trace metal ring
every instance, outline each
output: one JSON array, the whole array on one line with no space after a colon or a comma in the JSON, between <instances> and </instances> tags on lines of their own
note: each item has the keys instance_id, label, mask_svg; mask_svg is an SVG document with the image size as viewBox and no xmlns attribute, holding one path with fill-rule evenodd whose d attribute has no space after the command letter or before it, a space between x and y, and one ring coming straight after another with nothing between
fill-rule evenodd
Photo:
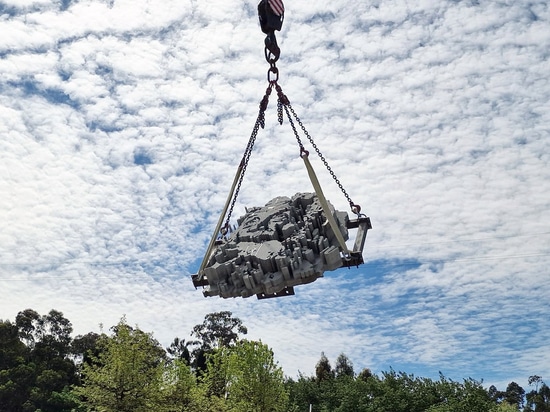
<instances>
[{"instance_id":1,"label":"metal ring","mask_svg":"<svg viewBox=\"0 0 550 412\"><path fill-rule=\"evenodd\" d=\"M275 83L278 81L279 77L279 71L277 67L273 66L271 66L268 71L267 76L267 78L270 83ZM271 78L270 73L274 73L275 74L275 78L273 81Z\"/></svg>"}]
</instances>

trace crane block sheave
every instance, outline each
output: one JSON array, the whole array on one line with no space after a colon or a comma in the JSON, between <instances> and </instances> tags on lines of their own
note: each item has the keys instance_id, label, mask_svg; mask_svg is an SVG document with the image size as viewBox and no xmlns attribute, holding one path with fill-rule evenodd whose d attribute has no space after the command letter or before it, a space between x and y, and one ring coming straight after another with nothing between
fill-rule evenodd
<instances>
[{"instance_id":1,"label":"crane block sheave","mask_svg":"<svg viewBox=\"0 0 550 412\"><path fill-rule=\"evenodd\" d=\"M203 296L238 297L249 297L255 295L260 299L294 295L294 286L310 283L323 276L324 272L344 267L358 266L364 262L363 251L368 230L372 228L370 218L361 213L361 207L353 202L313 139L294 110L279 84L279 71L276 64L280 56L280 49L274 32L281 30L285 10L282 0L262 0L257 7L261 28L265 35L265 57L270 66L267 74L268 86L259 106L259 112L246 148L235 175L228 196L197 274L191 276L195 287L204 287ZM265 114L273 88L277 95L277 121L282 125L285 117L290 125L299 147L299 156L303 159L305 168L313 186L314 193L297 193L291 197L281 196L267 202L265 206L248 208L245 215L238 219L238 227L231 231L230 220L244 177L259 129L265 127ZM314 169L309 159L309 151L304 147L299 131L305 136L344 195L356 219L350 219L348 213L336 210L325 197ZM354 245L350 251L346 244L351 229L357 229Z\"/></svg>"}]
</instances>

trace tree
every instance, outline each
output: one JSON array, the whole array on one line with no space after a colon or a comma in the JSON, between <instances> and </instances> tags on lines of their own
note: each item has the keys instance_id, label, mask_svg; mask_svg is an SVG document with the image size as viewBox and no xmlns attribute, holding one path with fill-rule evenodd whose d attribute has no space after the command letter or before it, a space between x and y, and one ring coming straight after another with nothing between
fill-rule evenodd
<instances>
[{"instance_id":1,"label":"tree","mask_svg":"<svg viewBox=\"0 0 550 412\"><path fill-rule=\"evenodd\" d=\"M185 339L180 340L177 336L169 347L165 349L169 355L174 359L182 360L189 364L190 361L190 353L189 348L190 342L186 342Z\"/></svg>"},{"instance_id":2,"label":"tree","mask_svg":"<svg viewBox=\"0 0 550 412\"><path fill-rule=\"evenodd\" d=\"M535 385L535 389L526 394L527 405L524 410L526 412L550 412L550 389L545 383L540 376L534 375L529 377L528 382L530 386Z\"/></svg>"},{"instance_id":3,"label":"tree","mask_svg":"<svg viewBox=\"0 0 550 412\"><path fill-rule=\"evenodd\" d=\"M44 412L56 412L65 410L70 411L74 406L74 400L62 394L67 392L69 387L76 382L76 367L69 357L70 353L72 326L71 322L63 316L62 312L52 309L48 314L41 316L33 322L35 326L33 333L33 345L30 356L35 366L36 380L29 398L35 408Z\"/></svg>"},{"instance_id":4,"label":"tree","mask_svg":"<svg viewBox=\"0 0 550 412\"><path fill-rule=\"evenodd\" d=\"M524 403L524 399L525 391L522 387L515 382L510 382L508 385L504 394L504 401L512 405L515 405L518 410L522 408Z\"/></svg>"},{"instance_id":5,"label":"tree","mask_svg":"<svg viewBox=\"0 0 550 412\"><path fill-rule=\"evenodd\" d=\"M208 370L209 375L219 376L219 370L223 371L225 378L225 396L230 407L235 411L258 412L271 412L286 411L288 400L288 395L285 389L283 371L274 360L273 352L268 346L260 342L254 341L241 340L233 346L220 348L212 357Z\"/></svg>"},{"instance_id":6,"label":"tree","mask_svg":"<svg viewBox=\"0 0 550 412\"><path fill-rule=\"evenodd\" d=\"M538 395L535 399L535 412L550 412L550 388L543 382L540 388L539 387Z\"/></svg>"},{"instance_id":7,"label":"tree","mask_svg":"<svg viewBox=\"0 0 550 412\"><path fill-rule=\"evenodd\" d=\"M413 374L408 374L404 372L397 372L390 368L390 371L382 373L382 377L377 381L371 382L372 387L373 405L376 409L381 409L390 410L394 412L407 412L424 411L434 404L438 403L439 399L435 388L435 384L431 379L415 377Z\"/></svg>"},{"instance_id":8,"label":"tree","mask_svg":"<svg viewBox=\"0 0 550 412\"><path fill-rule=\"evenodd\" d=\"M208 410L216 410L216 408L211 408L211 403L204 388L198 385L196 377L187 362L177 358L166 364L166 370L164 376L163 392L162 396L163 402L167 411L195 412L200 412Z\"/></svg>"},{"instance_id":9,"label":"tree","mask_svg":"<svg viewBox=\"0 0 550 412\"><path fill-rule=\"evenodd\" d=\"M542 377L538 375L530 375L528 379L528 383L531 387L534 383L535 385L535 391L538 391L538 388L539 384L545 383L542 381Z\"/></svg>"},{"instance_id":10,"label":"tree","mask_svg":"<svg viewBox=\"0 0 550 412\"><path fill-rule=\"evenodd\" d=\"M25 362L29 355L29 350L19 338L17 326L9 321L4 321L0 320L0 412L6 412L11 411L16 412L22 410L23 403L28 399L29 389L34 381L34 370L26 366Z\"/></svg>"},{"instance_id":11,"label":"tree","mask_svg":"<svg viewBox=\"0 0 550 412\"><path fill-rule=\"evenodd\" d=\"M94 332L90 332L84 335L79 335L72 340L71 347L71 353L76 364L78 365L82 363L90 363L93 356L97 357L99 354L99 350L98 343L101 337L102 336Z\"/></svg>"},{"instance_id":12,"label":"tree","mask_svg":"<svg viewBox=\"0 0 550 412\"><path fill-rule=\"evenodd\" d=\"M41 342L47 341L50 347L57 350L57 355L61 356L65 356L69 354L71 341L72 341L71 334L73 330L71 322L63 316L63 313L52 309L48 314L40 318L38 324L39 328L38 331L39 338Z\"/></svg>"},{"instance_id":13,"label":"tree","mask_svg":"<svg viewBox=\"0 0 550 412\"><path fill-rule=\"evenodd\" d=\"M481 382L469 378L462 381L462 383L447 379L441 373L439 382L434 382L435 394L437 399L428 410L430 412L484 412L491 411L496 405L495 401L491 398L487 390L482 386Z\"/></svg>"},{"instance_id":14,"label":"tree","mask_svg":"<svg viewBox=\"0 0 550 412\"><path fill-rule=\"evenodd\" d=\"M240 334L247 334L247 328L243 325L241 320L233 317L231 311L222 311L220 312L207 314L202 324L197 325L193 328L192 335L198 338L201 347L208 351L221 347L227 347L236 342Z\"/></svg>"},{"instance_id":15,"label":"tree","mask_svg":"<svg viewBox=\"0 0 550 412\"><path fill-rule=\"evenodd\" d=\"M206 369L207 355L213 353L217 348L224 347L228 347L233 344L238 340L240 334L247 334L247 329L239 318L233 318L231 311L223 311L207 314L203 323L194 327L191 334L199 340L192 342L193 345L197 346L192 352L193 357L192 364L196 370L203 371Z\"/></svg>"},{"instance_id":16,"label":"tree","mask_svg":"<svg viewBox=\"0 0 550 412\"><path fill-rule=\"evenodd\" d=\"M27 309L20 312L16 316L15 322L19 332L19 336L26 345L27 347L31 348L34 346L35 338L35 332L37 328L40 315L35 311L31 309Z\"/></svg>"},{"instance_id":17,"label":"tree","mask_svg":"<svg viewBox=\"0 0 550 412\"><path fill-rule=\"evenodd\" d=\"M308 377L301 373L296 381L290 378L286 380L286 387L289 394L289 402L290 406L289 411L305 411L309 410L309 405L319 405L321 401L322 395L320 387L316 382L314 377Z\"/></svg>"},{"instance_id":18,"label":"tree","mask_svg":"<svg viewBox=\"0 0 550 412\"><path fill-rule=\"evenodd\" d=\"M327 357L325 355L322 351L321 357L316 366L315 370L315 374L317 382L322 382L320 381L328 380L334 378L334 372Z\"/></svg>"},{"instance_id":19,"label":"tree","mask_svg":"<svg viewBox=\"0 0 550 412\"><path fill-rule=\"evenodd\" d=\"M489 411L492 412L515 412L517 411L517 407L506 402L502 402L497 405L496 405Z\"/></svg>"},{"instance_id":20,"label":"tree","mask_svg":"<svg viewBox=\"0 0 550 412\"><path fill-rule=\"evenodd\" d=\"M491 385L488 390L488 394L491 399L496 403L501 403L504 398L504 392L500 391L493 385Z\"/></svg>"},{"instance_id":21,"label":"tree","mask_svg":"<svg viewBox=\"0 0 550 412\"><path fill-rule=\"evenodd\" d=\"M71 322L60 312L52 309L48 314L42 316L31 308L17 313L15 324L8 326L4 323L4 338L9 337L8 347L18 352L19 356L12 358L11 366L2 369L0 375L0 399L6 396L10 401L1 402L0 412L4 406L10 411L37 410L44 412L54 411L58 412L72 410L76 405L75 400L66 395L70 386L76 382L76 370L73 362L69 358L72 328Z\"/></svg>"},{"instance_id":22,"label":"tree","mask_svg":"<svg viewBox=\"0 0 550 412\"><path fill-rule=\"evenodd\" d=\"M342 352L337 358L335 366L335 373L336 377L340 377L345 376L354 377L355 375L353 367L353 364L349 358Z\"/></svg>"},{"instance_id":23,"label":"tree","mask_svg":"<svg viewBox=\"0 0 550 412\"><path fill-rule=\"evenodd\" d=\"M100 351L98 356L91 355L91 362L82 364L82 377L83 385L74 389L89 408L108 412L135 412L157 410L162 401L160 397L166 355L163 348L151 335L140 330L129 326L123 317L120 322L112 329L112 336L103 335L99 339L98 344Z\"/></svg>"}]
</instances>

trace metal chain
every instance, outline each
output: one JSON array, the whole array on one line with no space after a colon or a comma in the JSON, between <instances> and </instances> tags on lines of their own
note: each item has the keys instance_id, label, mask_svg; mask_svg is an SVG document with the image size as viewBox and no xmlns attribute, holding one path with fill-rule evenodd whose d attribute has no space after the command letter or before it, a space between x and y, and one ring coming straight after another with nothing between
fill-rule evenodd
<instances>
[{"instance_id":1,"label":"metal chain","mask_svg":"<svg viewBox=\"0 0 550 412\"><path fill-rule=\"evenodd\" d=\"M275 57L265 48L266 59L270 65L267 76L269 85L263 98L260 103L260 109L252 132L239 167L240 169L240 174L232 200L229 208L224 226L220 230L223 237L228 233L230 225L229 224L244 177L259 129L265 127L265 112L267 108L270 95L274 86L278 94L277 106L277 116L279 124L283 124L283 108L300 148L300 156L308 153L305 149L301 140L293 119L298 123L302 131L309 141L337 185L344 195L354 213L359 214L361 208L353 202L309 133L292 107L289 100L282 90L278 83L279 73L276 63L278 56Z\"/></svg>"},{"instance_id":2,"label":"metal chain","mask_svg":"<svg viewBox=\"0 0 550 412\"><path fill-rule=\"evenodd\" d=\"M305 149L301 141L300 137L296 128L294 122L291 117L289 111L289 106L288 104L283 106L292 129L296 139L300 148L301 153L305 151Z\"/></svg>"},{"instance_id":3,"label":"metal chain","mask_svg":"<svg viewBox=\"0 0 550 412\"><path fill-rule=\"evenodd\" d=\"M266 59L270 65L267 75L269 85L266 90L265 94L259 105L259 112L252 132L239 167L241 172L230 206L228 210L226 220L224 225L221 229L222 237L228 233L230 226L230 221L237 198L239 194L240 190L256 138L260 127L263 129L265 126L265 113L273 87L281 88L278 85L279 72L276 63L279 57L271 53L266 46L264 51ZM279 97L278 104L278 120L281 125L283 120L282 111L282 104Z\"/></svg>"},{"instance_id":4,"label":"metal chain","mask_svg":"<svg viewBox=\"0 0 550 412\"><path fill-rule=\"evenodd\" d=\"M260 127L263 129L265 125L265 111L267 108L269 98L274 84L270 84L266 91L266 93L260 103L260 109L252 132L239 167L242 170L228 211L225 223L221 230L221 234L225 236L229 230L230 225L229 224L231 217L244 177L245 173L257 136Z\"/></svg>"},{"instance_id":5,"label":"metal chain","mask_svg":"<svg viewBox=\"0 0 550 412\"><path fill-rule=\"evenodd\" d=\"M286 113L295 135L302 152L304 150L303 146L296 129L292 121L289 111L290 111L303 132L322 161L328 171L344 195L348 202L353 212L357 214L360 212L360 206L355 204L352 200L348 194L332 169L311 136L310 135L289 102L284 105Z\"/></svg>"}]
</instances>

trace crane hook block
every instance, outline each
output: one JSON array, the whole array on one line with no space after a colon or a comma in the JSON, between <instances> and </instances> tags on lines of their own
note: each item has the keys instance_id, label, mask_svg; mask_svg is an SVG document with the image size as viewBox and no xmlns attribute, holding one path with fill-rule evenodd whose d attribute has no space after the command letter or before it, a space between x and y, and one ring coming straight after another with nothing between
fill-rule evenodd
<instances>
[{"instance_id":1,"label":"crane hook block","mask_svg":"<svg viewBox=\"0 0 550 412\"><path fill-rule=\"evenodd\" d=\"M274 32L276 30L280 32L284 18L284 6L282 0L261 0L258 6L258 14L262 31L266 34Z\"/></svg>"},{"instance_id":2,"label":"crane hook block","mask_svg":"<svg viewBox=\"0 0 550 412\"><path fill-rule=\"evenodd\" d=\"M248 208L246 214L238 220L238 228L225 240L214 249L202 273L192 276L194 286L205 286L204 296L237 297L249 297L256 294L259 299L294 295L294 286L310 283L323 276L324 272L363 263L362 250L351 252L351 256L342 257L336 236L326 221L322 207L315 193L298 193L291 198L279 197L273 199L263 207ZM354 223L349 221L347 212L336 211L329 203L333 216L344 239L348 239L348 226L362 228L361 239L355 242L363 248L367 230L371 228L369 219L364 217L362 222Z\"/></svg>"}]
</instances>

